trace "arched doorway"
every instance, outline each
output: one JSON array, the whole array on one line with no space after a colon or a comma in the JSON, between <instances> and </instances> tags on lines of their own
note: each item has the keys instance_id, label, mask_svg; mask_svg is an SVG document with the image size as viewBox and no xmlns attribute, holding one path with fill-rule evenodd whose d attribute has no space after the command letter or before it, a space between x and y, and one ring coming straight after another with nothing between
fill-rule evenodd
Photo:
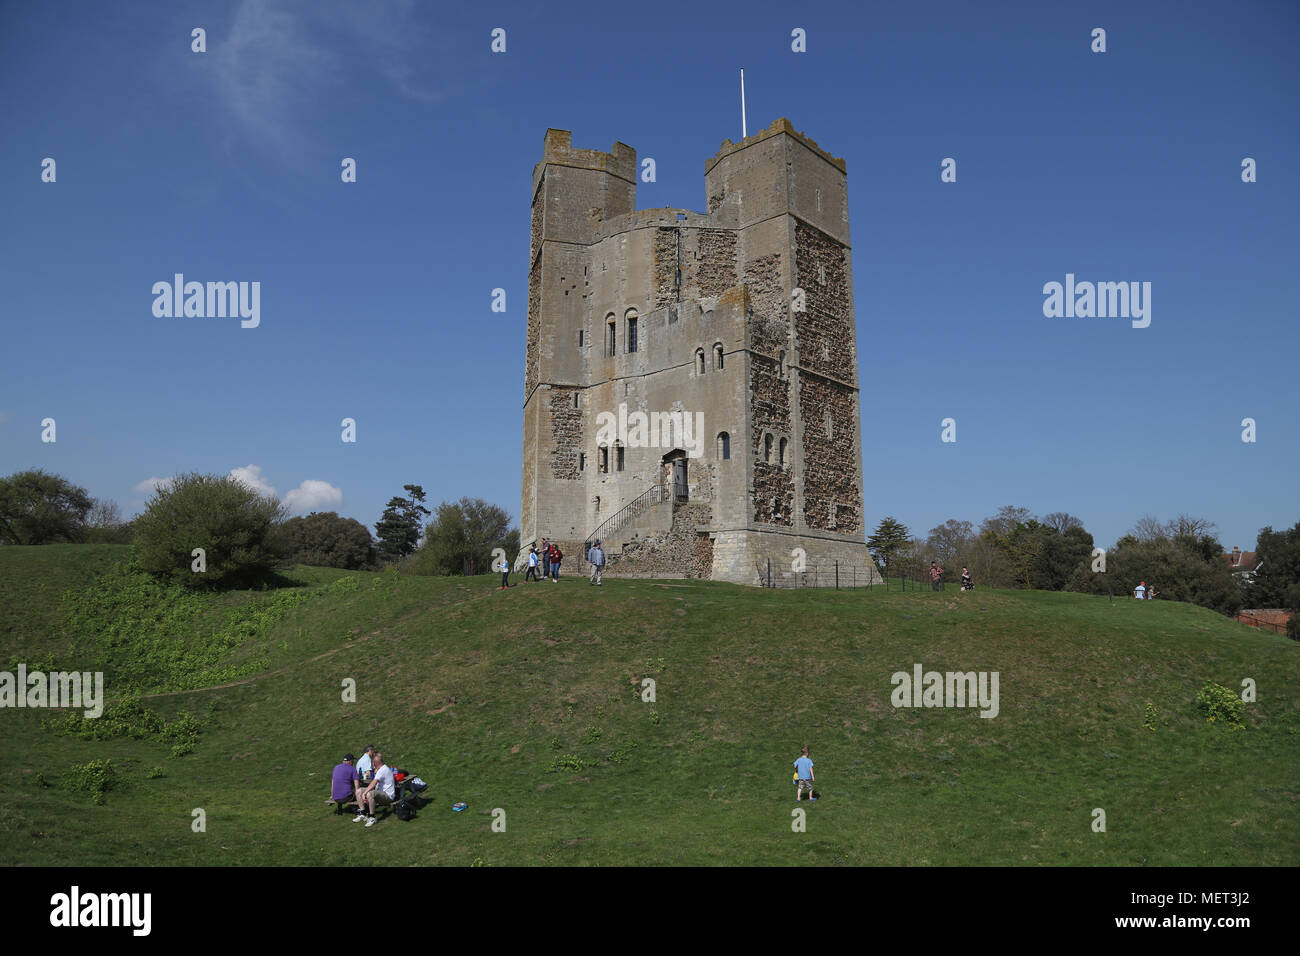
<instances>
[{"instance_id":1,"label":"arched doorway","mask_svg":"<svg viewBox=\"0 0 1300 956\"><path fill-rule=\"evenodd\" d=\"M689 498L689 492L686 451L679 449L675 449L662 457L662 464L665 483L674 502L686 502Z\"/></svg>"}]
</instances>

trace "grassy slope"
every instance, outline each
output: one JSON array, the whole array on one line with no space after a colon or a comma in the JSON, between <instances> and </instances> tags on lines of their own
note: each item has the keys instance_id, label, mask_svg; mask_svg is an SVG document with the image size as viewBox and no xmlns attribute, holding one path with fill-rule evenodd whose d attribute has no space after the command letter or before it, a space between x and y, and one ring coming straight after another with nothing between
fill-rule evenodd
<instances>
[{"instance_id":1,"label":"grassy slope","mask_svg":"<svg viewBox=\"0 0 1300 956\"><path fill-rule=\"evenodd\" d=\"M359 573L360 590L319 595L291 612L257 648L270 658L270 674L236 687L159 697L148 703L165 716L191 709L205 726L197 753L173 759L161 742L83 741L42 731L40 711L0 710L0 863L61 864L199 863L580 864L1295 864L1300 861L1300 681L1295 644L1191 606L1033 592L903 593L752 590L718 583L617 581L595 590L576 577L499 592L491 579L424 579ZM0 550L0 595L6 659L37 659L68 652L53 595L123 551L70 546ZM343 752L372 741L430 782L431 804L411 824L388 819L368 832L327 809L328 771ZM997 670L1001 678L1001 714L989 721L973 710L893 709L889 676L918 662L933 670ZM1245 676L1257 680L1260 701L1247 707L1249 729L1235 733L1204 724L1192 702L1207 679L1237 689ZM98 807L82 794L34 785L34 769L53 777L75 764L106 756L134 771ZM811 746L824 799L808 809L807 833L791 833L791 764L803 742ZM299 568L294 575L317 590L345 572ZM644 704L635 692L643 675L657 680L658 702ZM560 753L589 764L579 772L549 770ZM1148 700L1164 721L1154 733L1142 727ZM1108 833L1090 832L1094 807L1106 810ZM358 702L341 702L341 681L356 678ZM207 833L191 832L191 809L207 811ZM506 810L507 832L489 831L494 807ZM248 592L219 599L226 604L264 599Z\"/></svg>"}]
</instances>

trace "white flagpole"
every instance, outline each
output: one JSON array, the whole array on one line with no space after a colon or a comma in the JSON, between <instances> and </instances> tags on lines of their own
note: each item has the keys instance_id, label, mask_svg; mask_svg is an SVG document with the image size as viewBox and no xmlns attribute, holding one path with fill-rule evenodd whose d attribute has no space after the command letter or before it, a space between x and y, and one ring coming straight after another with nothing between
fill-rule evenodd
<instances>
[{"instance_id":1,"label":"white flagpole","mask_svg":"<svg viewBox=\"0 0 1300 956\"><path fill-rule=\"evenodd\" d=\"M742 139L747 137L747 128L745 110L744 75L743 67L740 71L741 96L742 114Z\"/></svg>"}]
</instances>

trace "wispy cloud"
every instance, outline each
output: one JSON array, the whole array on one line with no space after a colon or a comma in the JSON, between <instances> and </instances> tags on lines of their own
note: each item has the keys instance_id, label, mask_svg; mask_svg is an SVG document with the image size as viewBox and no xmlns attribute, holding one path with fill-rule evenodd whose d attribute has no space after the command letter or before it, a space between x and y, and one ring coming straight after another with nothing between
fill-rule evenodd
<instances>
[{"instance_id":1,"label":"wispy cloud","mask_svg":"<svg viewBox=\"0 0 1300 956\"><path fill-rule=\"evenodd\" d=\"M278 498L277 490L261 475L261 467L253 464L233 469L229 476L260 495L274 498Z\"/></svg>"},{"instance_id":2,"label":"wispy cloud","mask_svg":"<svg viewBox=\"0 0 1300 956\"><path fill-rule=\"evenodd\" d=\"M357 81L370 72L399 95L427 105L445 100L447 85L436 75L441 69L433 26L419 22L419 6L409 1L359 4L334 0L242 0L225 36L211 29L207 41L220 103L252 141L283 153L296 153L308 147L317 112L334 106L343 94L355 92Z\"/></svg>"},{"instance_id":3,"label":"wispy cloud","mask_svg":"<svg viewBox=\"0 0 1300 956\"><path fill-rule=\"evenodd\" d=\"M150 477L140 482L134 486L132 490L137 493L150 495L160 489L165 489L171 485L172 479L166 478Z\"/></svg>"}]
</instances>

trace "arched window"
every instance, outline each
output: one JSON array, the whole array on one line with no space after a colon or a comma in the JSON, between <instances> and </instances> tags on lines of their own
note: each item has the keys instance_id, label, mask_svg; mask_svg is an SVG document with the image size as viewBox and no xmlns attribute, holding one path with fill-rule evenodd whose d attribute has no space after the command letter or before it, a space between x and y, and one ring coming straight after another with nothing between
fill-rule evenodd
<instances>
[{"instance_id":1,"label":"arched window","mask_svg":"<svg viewBox=\"0 0 1300 956\"><path fill-rule=\"evenodd\" d=\"M780 498L772 498L772 515L773 521L782 521L781 504Z\"/></svg>"},{"instance_id":2,"label":"arched window","mask_svg":"<svg viewBox=\"0 0 1300 956\"><path fill-rule=\"evenodd\" d=\"M608 473L609 469L609 449L607 445L602 445L598 450L598 471L601 473Z\"/></svg>"},{"instance_id":3,"label":"arched window","mask_svg":"<svg viewBox=\"0 0 1300 956\"><path fill-rule=\"evenodd\" d=\"M788 467L787 451L788 439L782 436L779 443L779 461L780 467L784 468Z\"/></svg>"},{"instance_id":4,"label":"arched window","mask_svg":"<svg viewBox=\"0 0 1300 956\"><path fill-rule=\"evenodd\" d=\"M579 408L580 394L576 389L572 395L573 401L572 405L575 409Z\"/></svg>"},{"instance_id":5,"label":"arched window","mask_svg":"<svg viewBox=\"0 0 1300 956\"><path fill-rule=\"evenodd\" d=\"M607 327L607 353L608 357L613 357L617 354L616 349L616 323L614 313L609 313L606 319Z\"/></svg>"},{"instance_id":6,"label":"arched window","mask_svg":"<svg viewBox=\"0 0 1300 956\"><path fill-rule=\"evenodd\" d=\"M703 375L705 372L705 354L703 349L699 348L696 352L696 368L697 374Z\"/></svg>"},{"instance_id":7,"label":"arched window","mask_svg":"<svg viewBox=\"0 0 1300 956\"><path fill-rule=\"evenodd\" d=\"M634 353L638 351L638 339L637 335L638 317L635 309L629 309L625 314L627 350L628 353Z\"/></svg>"},{"instance_id":8,"label":"arched window","mask_svg":"<svg viewBox=\"0 0 1300 956\"><path fill-rule=\"evenodd\" d=\"M728 432L720 432L717 437L718 460L730 460L730 437Z\"/></svg>"},{"instance_id":9,"label":"arched window","mask_svg":"<svg viewBox=\"0 0 1300 956\"><path fill-rule=\"evenodd\" d=\"M713 348L715 370L720 371L724 368L724 351L721 343L716 343Z\"/></svg>"},{"instance_id":10,"label":"arched window","mask_svg":"<svg viewBox=\"0 0 1300 956\"><path fill-rule=\"evenodd\" d=\"M773 436L770 432L764 435L763 444L763 455L765 463L771 463L773 455Z\"/></svg>"},{"instance_id":11,"label":"arched window","mask_svg":"<svg viewBox=\"0 0 1300 956\"><path fill-rule=\"evenodd\" d=\"M625 470L625 448L622 443L616 443L616 470L621 472Z\"/></svg>"}]
</instances>

